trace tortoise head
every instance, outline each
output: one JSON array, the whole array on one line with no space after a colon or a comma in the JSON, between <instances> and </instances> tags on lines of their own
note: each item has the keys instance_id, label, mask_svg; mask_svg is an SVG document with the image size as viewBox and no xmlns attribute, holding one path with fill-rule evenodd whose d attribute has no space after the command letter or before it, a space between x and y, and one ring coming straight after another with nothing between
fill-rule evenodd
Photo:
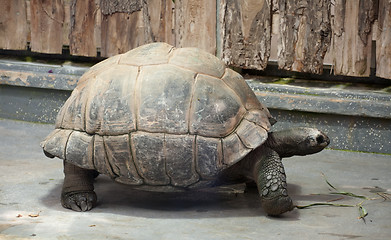
<instances>
[{"instance_id":1,"label":"tortoise head","mask_svg":"<svg viewBox=\"0 0 391 240\"><path fill-rule=\"evenodd\" d=\"M319 152L329 145L330 141L329 137L318 129L310 128L298 128L300 129L296 129L295 135L292 137L296 138L298 150L300 154L296 154L299 155L304 155L311 154Z\"/></svg>"},{"instance_id":2,"label":"tortoise head","mask_svg":"<svg viewBox=\"0 0 391 240\"><path fill-rule=\"evenodd\" d=\"M319 152L329 145L330 141L329 137L318 129L312 128L301 127L297 128L280 131L269 133L268 139L265 143L266 145L274 150L279 153L280 157L289 157L295 155L304 155L313 154Z\"/></svg>"}]
</instances>

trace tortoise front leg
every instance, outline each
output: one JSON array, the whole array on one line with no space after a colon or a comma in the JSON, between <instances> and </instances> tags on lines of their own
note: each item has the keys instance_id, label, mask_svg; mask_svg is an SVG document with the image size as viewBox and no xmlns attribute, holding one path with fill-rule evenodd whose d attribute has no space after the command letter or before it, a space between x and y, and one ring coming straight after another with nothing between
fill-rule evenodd
<instances>
[{"instance_id":1,"label":"tortoise front leg","mask_svg":"<svg viewBox=\"0 0 391 240\"><path fill-rule=\"evenodd\" d=\"M61 199L62 206L65 208L71 209L75 211L89 211L95 206L97 201L97 197L94 191L93 181L97 171L80 168L74 165L65 161L64 162L64 172L65 176L62 190Z\"/></svg>"},{"instance_id":2,"label":"tortoise front leg","mask_svg":"<svg viewBox=\"0 0 391 240\"><path fill-rule=\"evenodd\" d=\"M265 211L268 215L278 215L288 211L291 211L294 207L290 198L287 193L287 188L285 171L280 157L275 151L269 148L261 146L252 153L256 159L255 164L253 169L254 177L261 198L262 206Z\"/></svg>"}]
</instances>

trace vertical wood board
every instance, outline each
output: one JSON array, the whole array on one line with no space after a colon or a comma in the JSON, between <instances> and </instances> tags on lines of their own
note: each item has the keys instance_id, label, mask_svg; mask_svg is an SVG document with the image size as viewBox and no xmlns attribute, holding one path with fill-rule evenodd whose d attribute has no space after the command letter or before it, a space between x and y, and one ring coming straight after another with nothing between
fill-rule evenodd
<instances>
[{"instance_id":1,"label":"vertical wood board","mask_svg":"<svg viewBox=\"0 0 391 240\"><path fill-rule=\"evenodd\" d=\"M95 4L95 0L73 0L70 9L70 29L69 40L70 54L73 55L86 56L93 57L97 56L97 47L95 39L95 30L96 16L100 7Z\"/></svg>"},{"instance_id":2,"label":"vertical wood board","mask_svg":"<svg viewBox=\"0 0 391 240\"><path fill-rule=\"evenodd\" d=\"M207 0L185 1L177 0L179 1L175 1L175 45L178 47L197 47L207 51L208 52L214 54L216 53L216 1Z\"/></svg>"},{"instance_id":3,"label":"vertical wood board","mask_svg":"<svg viewBox=\"0 0 391 240\"><path fill-rule=\"evenodd\" d=\"M0 49L12 49L21 50L26 49L27 45L27 38L28 30L27 25L26 4L25 0L15 0L11 1L7 0L0 0L0 8L2 12L0 15Z\"/></svg>"},{"instance_id":4,"label":"vertical wood board","mask_svg":"<svg viewBox=\"0 0 391 240\"><path fill-rule=\"evenodd\" d=\"M126 12L120 12L123 10L119 10L108 15L102 14L102 24L101 26L102 38L101 56L108 57L120 53L122 53L144 44L152 42L166 42L175 45L175 41L172 23L174 18L173 13L174 3L170 0L147 0L143 1L140 1L141 7L138 11L129 10Z\"/></svg>"},{"instance_id":5,"label":"vertical wood board","mask_svg":"<svg viewBox=\"0 0 391 240\"><path fill-rule=\"evenodd\" d=\"M330 7L330 0L303 1L291 0L278 0L279 18L279 25L278 60L279 68L288 70L321 74L323 70L323 60L326 52L330 44L331 38Z\"/></svg>"},{"instance_id":6,"label":"vertical wood board","mask_svg":"<svg viewBox=\"0 0 391 240\"><path fill-rule=\"evenodd\" d=\"M238 67L262 70L266 67L270 55L271 35L271 4L269 0L246 0L242 1L236 0L222 0L220 3L220 25L222 35L219 38L221 47L221 53L218 53L226 64Z\"/></svg>"},{"instance_id":7,"label":"vertical wood board","mask_svg":"<svg viewBox=\"0 0 391 240\"><path fill-rule=\"evenodd\" d=\"M335 0L335 11L333 29L333 49L332 49L334 69L334 73L338 75L359 76L369 76L370 72L371 54L371 37L370 27L373 20L373 0L359 0L361 4L357 4L357 0Z\"/></svg>"},{"instance_id":8,"label":"vertical wood board","mask_svg":"<svg viewBox=\"0 0 391 240\"><path fill-rule=\"evenodd\" d=\"M376 48L376 76L391 79L391 0L379 0L379 7L377 35Z\"/></svg>"},{"instance_id":9,"label":"vertical wood board","mask_svg":"<svg viewBox=\"0 0 391 240\"><path fill-rule=\"evenodd\" d=\"M175 17L174 14L174 3L170 0L146 0L148 8L148 15L150 19L150 22L153 39L154 42L166 42L172 45L175 45L174 24Z\"/></svg>"},{"instance_id":10,"label":"vertical wood board","mask_svg":"<svg viewBox=\"0 0 391 240\"><path fill-rule=\"evenodd\" d=\"M64 14L63 31L63 35L62 42L63 46L69 46L70 44L70 32L71 28L70 24L71 10L71 5L74 0L63 0L64 10Z\"/></svg>"},{"instance_id":11,"label":"vertical wood board","mask_svg":"<svg viewBox=\"0 0 391 240\"><path fill-rule=\"evenodd\" d=\"M30 0L31 20L31 50L35 52L48 53L62 53L62 44L64 16L64 6L62 0L55 0L51 1L45 0Z\"/></svg>"},{"instance_id":12,"label":"vertical wood board","mask_svg":"<svg viewBox=\"0 0 391 240\"><path fill-rule=\"evenodd\" d=\"M144 2L141 10L130 13L122 12L118 12L107 15L102 14L101 35L101 56L108 57L121 53L127 52L127 51L139 46L153 41L149 20L147 7Z\"/></svg>"}]
</instances>

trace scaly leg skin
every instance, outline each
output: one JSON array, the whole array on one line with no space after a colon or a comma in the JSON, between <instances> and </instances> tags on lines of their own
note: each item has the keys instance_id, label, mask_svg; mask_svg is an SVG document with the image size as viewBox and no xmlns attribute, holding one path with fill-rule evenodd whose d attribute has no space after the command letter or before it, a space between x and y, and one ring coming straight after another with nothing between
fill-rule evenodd
<instances>
[{"instance_id":1,"label":"scaly leg skin","mask_svg":"<svg viewBox=\"0 0 391 240\"><path fill-rule=\"evenodd\" d=\"M294 208L291 198L288 196L285 171L280 157L275 151L269 148L265 147L260 147L260 149L257 149L258 155L261 159L255 164L254 173L254 178L257 184L258 189L261 199L262 206L266 213L272 216L279 215L285 212L290 211Z\"/></svg>"},{"instance_id":2,"label":"scaly leg skin","mask_svg":"<svg viewBox=\"0 0 391 240\"><path fill-rule=\"evenodd\" d=\"M71 209L75 211L89 211L95 206L97 201L97 197L95 193L93 184L95 171L93 170L83 169L65 161L64 162L64 172L65 176L62 190L61 199L62 206L65 208Z\"/></svg>"}]
</instances>

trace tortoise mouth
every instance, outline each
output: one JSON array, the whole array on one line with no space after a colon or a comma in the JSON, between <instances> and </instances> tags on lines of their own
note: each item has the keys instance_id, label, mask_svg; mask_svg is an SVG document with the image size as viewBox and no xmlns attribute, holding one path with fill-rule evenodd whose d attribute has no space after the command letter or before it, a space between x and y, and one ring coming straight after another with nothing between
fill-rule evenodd
<instances>
[{"instance_id":1,"label":"tortoise mouth","mask_svg":"<svg viewBox=\"0 0 391 240\"><path fill-rule=\"evenodd\" d=\"M329 145L330 141L329 137L325 135L325 134L321 132L320 135L317 136L316 139L317 144L322 147L325 147Z\"/></svg>"}]
</instances>

